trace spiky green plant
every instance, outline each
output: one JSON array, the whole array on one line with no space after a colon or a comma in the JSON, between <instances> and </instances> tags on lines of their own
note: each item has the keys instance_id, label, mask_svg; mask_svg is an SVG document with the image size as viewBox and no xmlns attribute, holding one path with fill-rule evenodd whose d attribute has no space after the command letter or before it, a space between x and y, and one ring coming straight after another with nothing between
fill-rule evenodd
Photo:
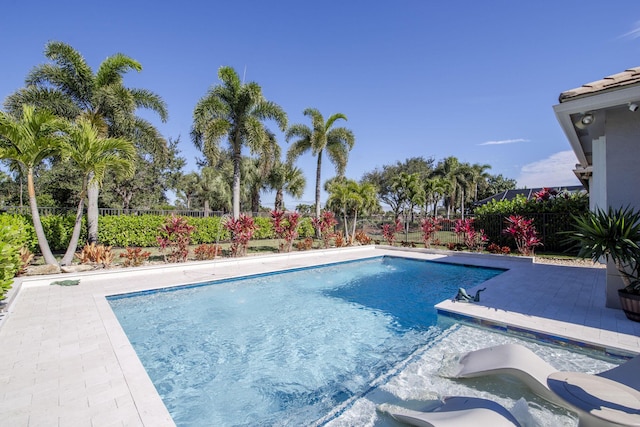
<instances>
[{"instance_id":1,"label":"spiky green plant","mask_svg":"<svg viewBox=\"0 0 640 427\"><path fill-rule=\"evenodd\" d=\"M603 258L612 261L620 273L627 291L640 292L640 213L629 207L614 208L609 207L607 211L600 209L581 216L573 216L575 223L575 231L569 234L569 240L580 246L579 257L590 258L595 262Z\"/></svg>"}]
</instances>

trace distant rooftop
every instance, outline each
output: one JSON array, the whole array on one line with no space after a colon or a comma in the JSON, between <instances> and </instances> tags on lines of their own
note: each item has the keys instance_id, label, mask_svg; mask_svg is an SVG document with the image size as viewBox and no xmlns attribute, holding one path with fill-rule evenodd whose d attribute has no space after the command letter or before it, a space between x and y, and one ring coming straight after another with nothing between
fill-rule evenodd
<instances>
[{"instance_id":1,"label":"distant rooftop","mask_svg":"<svg viewBox=\"0 0 640 427\"><path fill-rule=\"evenodd\" d=\"M533 188L529 189L517 189L507 190L482 200L475 202L473 206L481 206L494 200L497 202L507 200L513 200L519 195L524 196L528 200L534 198L534 194L544 189L542 188ZM547 188L561 192L565 191L571 193L579 192L584 190L583 185L577 185L575 186L546 187Z\"/></svg>"},{"instance_id":2,"label":"distant rooftop","mask_svg":"<svg viewBox=\"0 0 640 427\"><path fill-rule=\"evenodd\" d=\"M585 84L580 87L563 92L559 95L559 102L561 103L569 100L591 95L596 93L617 90L636 83L640 83L640 67L628 68L623 72L618 73L590 83Z\"/></svg>"}]
</instances>

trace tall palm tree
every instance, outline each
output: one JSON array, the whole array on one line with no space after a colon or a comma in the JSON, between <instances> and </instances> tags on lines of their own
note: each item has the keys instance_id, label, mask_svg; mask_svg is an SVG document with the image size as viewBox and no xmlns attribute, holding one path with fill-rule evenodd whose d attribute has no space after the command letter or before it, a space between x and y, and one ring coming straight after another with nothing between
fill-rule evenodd
<instances>
[{"instance_id":1,"label":"tall palm tree","mask_svg":"<svg viewBox=\"0 0 640 427\"><path fill-rule=\"evenodd\" d=\"M449 187L449 183L441 177L434 176L428 179L424 182L424 187L426 199L425 200L426 204L432 204L433 208L433 217L437 216L437 206L438 202L447 192Z\"/></svg>"},{"instance_id":2,"label":"tall palm tree","mask_svg":"<svg viewBox=\"0 0 640 427\"><path fill-rule=\"evenodd\" d=\"M471 166L466 163L461 163L456 157L450 156L439 163L434 172L435 175L443 178L448 184L448 190L445 196L445 203L447 210L447 216L449 219L452 210L456 209L457 200L461 200L461 211L464 216L464 197L465 190L469 188L470 184Z\"/></svg>"},{"instance_id":3,"label":"tall palm tree","mask_svg":"<svg viewBox=\"0 0 640 427\"><path fill-rule=\"evenodd\" d=\"M100 132L101 137L125 138L133 141L140 147L162 150L166 149L166 142L151 123L135 114L138 107L156 112L163 122L168 118L166 104L159 95L144 89L126 88L123 83L123 77L127 71L142 71L140 62L120 53L106 58L99 66L95 73L80 53L67 43L52 41L46 45L44 55L52 62L36 66L25 79L26 86L8 97L5 103L8 110L15 113L20 111L23 104L30 104L48 109L58 115L70 119L75 119L81 116L90 121ZM98 205L99 187L90 179L87 216L89 242L97 242L98 222Z\"/></svg>"},{"instance_id":4,"label":"tall palm tree","mask_svg":"<svg viewBox=\"0 0 640 427\"><path fill-rule=\"evenodd\" d=\"M71 263L76 250L80 234L84 205L84 200L89 186L95 186L99 188L102 184L105 174L109 170L113 171L117 176L131 177L135 171L134 160L136 152L134 144L130 141L122 138L105 138L100 136L100 132L87 118L79 118L75 125L68 129L69 138L62 152L63 158L68 159L81 171L83 180L79 200L75 222L70 242L66 252L61 261L61 265L67 265Z\"/></svg>"},{"instance_id":5,"label":"tall palm tree","mask_svg":"<svg viewBox=\"0 0 640 427\"><path fill-rule=\"evenodd\" d=\"M22 169L26 171L29 202L34 226L40 249L46 264L54 265L58 264L51 251L41 223L36 199L34 181L34 168L47 158L59 154L64 144L64 137L62 130L68 125L65 121L58 118L46 110L37 110L32 106L23 105L21 117L17 118L0 110L0 159L8 159L19 163Z\"/></svg>"},{"instance_id":6,"label":"tall palm tree","mask_svg":"<svg viewBox=\"0 0 640 427\"><path fill-rule=\"evenodd\" d=\"M406 215L411 214L411 221L413 221L414 209L417 206L423 206L425 202L425 192L419 174L415 173L410 174L405 172L402 172L392 179L392 187L398 195L398 212L395 214L398 215L400 210L404 210ZM408 221L405 222L408 227Z\"/></svg>"},{"instance_id":7,"label":"tall palm tree","mask_svg":"<svg viewBox=\"0 0 640 427\"><path fill-rule=\"evenodd\" d=\"M346 115L339 113L334 114L325 121L322 115L317 109L308 108L304 111L304 115L310 117L312 122L312 127L301 124L295 124L287 130L286 140L295 139L287 154L287 160L291 163L305 152L310 151L312 155L317 156L316 181L315 208L316 217L320 216L321 169L323 153L325 150L330 160L334 163L338 176L343 176L347 165L349 152L353 147L355 140L352 130L342 127L332 127L337 120L347 120Z\"/></svg>"},{"instance_id":8,"label":"tall palm tree","mask_svg":"<svg viewBox=\"0 0 640 427\"><path fill-rule=\"evenodd\" d=\"M306 179L301 169L287 162L279 162L272 170L267 179L267 187L276 192L274 206L274 210L284 210L283 197L285 193L295 198L302 197L306 183Z\"/></svg>"},{"instance_id":9,"label":"tall palm tree","mask_svg":"<svg viewBox=\"0 0 640 427\"><path fill-rule=\"evenodd\" d=\"M470 167L470 173L473 195L472 199L474 202L478 200L478 196L479 192L483 191L488 185L488 180L491 176L486 170L491 169L491 165L487 164L471 164Z\"/></svg>"},{"instance_id":10,"label":"tall palm tree","mask_svg":"<svg viewBox=\"0 0 640 427\"><path fill-rule=\"evenodd\" d=\"M267 151L266 146L273 144L262 121L273 118L283 132L287 127L287 115L279 105L265 99L260 86L256 82L243 83L234 69L230 67L221 67L217 73L221 83L209 89L205 96L199 100L194 110L193 117L194 121L191 133L192 139L196 147L203 152L209 164L214 164L220 152L220 141L226 136L231 147L233 163L233 217L238 219L240 212L240 197L242 150L243 146L248 147L252 153L263 153Z\"/></svg>"}]
</instances>

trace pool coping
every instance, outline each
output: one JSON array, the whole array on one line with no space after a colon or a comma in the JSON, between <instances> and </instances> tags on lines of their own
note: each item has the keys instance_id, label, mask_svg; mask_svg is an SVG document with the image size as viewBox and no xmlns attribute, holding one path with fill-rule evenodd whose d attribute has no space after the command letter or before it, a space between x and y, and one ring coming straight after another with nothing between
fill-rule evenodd
<instances>
[{"instance_id":1,"label":"pool coping","mask_svg":"<svg viewBox=\"0 0 640 427\"><path fill-rule=\"evenodd\" d=\"M26 419L31 424L57 413L59 425L75 425L65 422L74 416L73 408L61 404L61 395L72 394L82 410L79 416L95 425L108 425L109 420L128 420L125 425L164 426L175 425L109 305L106 296L172 285L203 282L246 275L252 271L270 272L383 255L397 256L507 269L509 273L496 276L483 284L491 291L522 280L533 272L563 280L561 289L572 281L587 281L595 289L604 277L602 270L572 267L545 266L534 263L532 258L481 255L477 254L382 246L364 246L353 248L312 251L200 262L72 274L65 274L63 278L80 278L81 286L64 288L50 285L51 280L60 280L60 275L23 278L7 310L7 315L0 325L0 341L6 343L7 367L0 367L0 414L6 409L10 421L17 425ZM502 331L542 333L538 339L559 338L559 342L582 342L607 352L631 354L640 352L637 328L631 333L616 331L588 340L575 340L583 331L545 332L543 325L529 313L517 313L500 296L501 292L484 292L481 304L466 304L443 301L435 306L440 314ZM61 386L63 379L46 382L52 388L43 397L37 388L44 374L55 376L42 356L45 348L58 351L59 365L65 368L57 375L82 376L85 390L70 390ZM52 338L39 331L45 330L56 316L67 316L79 330L71 336L60 331L60 338ZM87 326L92 325L91 335L109 341L100 348L91 348L91 339L83 340L86 327L82 323L86 317ZM68 366L65 362L69 357L86 364L81 366ZM576 327L592 334L596 329L583 323ZM100 383L100 401L94 397L94 383ZM87 344L90 348L78 358L74 352L82 352ZM114 389L120 394L114 399L110 399ZM39 358L35 363L24 359L29 357ZM26 376L20 382L15 376L19 374ZM100 361L110 368L100 368ZM527 289L531 291L534 285L530 283Z\"/></svg>"}]
</instances>

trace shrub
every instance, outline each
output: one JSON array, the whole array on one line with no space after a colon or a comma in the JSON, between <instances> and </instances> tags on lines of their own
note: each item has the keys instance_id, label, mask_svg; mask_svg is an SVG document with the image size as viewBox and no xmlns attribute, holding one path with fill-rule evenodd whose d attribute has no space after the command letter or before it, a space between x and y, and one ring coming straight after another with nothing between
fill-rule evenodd
<instances>
[{"instance_id":1,"label":"shrub","mask_svg":"<svg viewBox=\"0 0 640 427\"><path fill-rule=\"evenodd\" d=\"M313 238L309 237L306 237L306 238L296 244L296 248L301 251L308 250L312 249L313 242Z\"/></svg>"},{"instance_id":2,"label":"shrub","mask_svg":"<svg viewBox=\"0 0 640 427\"><path fill-rule=\"evenodd\" d=\"M495 243L491 243L487 248L487 251L494 254L509 254L511 253L511 249L507 246L501 246Z\"/></svg>"},{"instance_id":3,"label":"shrub","mask_svg":"<svg viewBox=\"0 0 640 427\"><path fill-rule=\"evenodd\" d=\"M393 246L395 242L396 238L396 233L402 231L403 227L399 219L396 218L394 225L388 224L384 224L382 227L382 232L383 236L387 242L388 245Z\"/></svg>"},{"instance_id":4,"label":"shrub","mask_svg":"<svg viewBox=\"0 0 640 427\"><path fill-rule=\"evenodd\" d=\"M321 214L319 218L313 218L312 221L313 226L320 236L324 244L324 248L329 248L331 238L333 237L333 227L338 223L336 219L333 212L324 210Z\"/></svg>"},{"instance_id":5,"label":"shrub","mask_svg":"<svg viewBox=\"0 0 640 427\"><path fill-rule=\"evenodd\" d=\"M246 255L248 246L248 244L257 228L253 218L243 214L237 219L232 218L228 218L224 225L231 233L231 255L234 257Z\"/></svg>"},{"instance_id":6,"label":"shrub","mask_svg":"<svg viewBox=\"0 0 640 427\"><path fill-rule=\"evenodd\" d=\"M151 253L147 251L143 251L141 247L130 248L132 247L126 247L126 252L119 255L121 258L125 258L123 262L123 267L139 266L143 264L150 257Z\"/></svg>"},{"instance_id":7,"label":"shrub","mask_svg":"<svg viewBox=\"0 0 640 427\"><path fill-rule=\"evenodd\" d=\"M91 263L96 264L103 264L105 267L111 264L115 255L111 250L113 248L110 246L105 246L101 244L97 245L94 243L86 244L80 252L75 254L81 264L87 264Z\"/></svg>"},{"instance_id":8,"label":"shrub","mask_svg":"<svg viewBox=\"0 0 640 427\"><path fill-rule=\"evenodd\" d=\"M287 213L279 210L271 210L271 224L276 238L280 239L279 248L280 252L290 252L293 245L293 240L297 238L298 234L297 230L298 226L299 214L296 212Z\"/></svg>"},{"instance_id":9,"label":"shrub","mask_svg":"<svg viewBox=\"0 0 640 427\"><path fill-rule=\"evenodd\" d=\"M423 233L423 240L425 248L429 248L431 244L431 241L436 232L441 228L439 224L439 220L436 218L428 217L421 220L421 229Z\"/></svg>"},{"instance_id":10,"label":"shrub","mask_svg":"<svg viewBox=\"0 0 640 427\"><path fill-rule=\"evenodd\" d=\"M523 217L519 215L513 215L506 218L507 226L504 230L504 233L512 237L515 241L519 253L526 256L533 255L535 247L542 245L532 220Z\"/></svg>"},{"instance_id":11,"label":"shrub","mask_svg":"<svg viewBox=\"0 0 640 427\"><path fill-rule=\"evenodd\" d=\"M312 223L312 219L308 217L304 217L299 220L298 227L298 236L304 238L309 237L313 238L315 234L315 231Z\"/></svg>"},{"instance_id":12,"label":"shrub","mask_svg":"<svg viewBox=\"0 0 640 427\"><path fill-rule=\"evenodd\" d=\"M188 223L196 228L195 229L191 237L191 244L214 243L218 243L229 239L230 237L229 231L225 229L222 223L222 217L210 216L212 217L192 217L188 218Z\"/></svg>"},{"instance_id":13,"label":"shrub","mask_svg":"<svg viewBox=\"0 0 640 427\"><path fill-rule=\"evenodd\" d=\"M358 230L355 236L355 240L362 245L368 245L372 243L372 239L363 231L365 230Z\"/></svg>"},{"instance_id":14,"label":"shrub","mask_svg":"<svg viewBox=\"0 0 640 427\"><path fill-rule=\"evenodd\" d=\"M118 216L100 215L99 222L98 239L101 243L115 247L151 247L157 245L158 230L162 225L166 217L159 215L122 215Z\"/></svg>"},{"instance_id":15,"label":"shrub","mask_svg":"<svg viewBox=\"0 0 640 427\"><path fill-rule=\"evenodd\" d=\"M24 234L20 228L15 224L11 225L6 224L0 226L0 300L4 298L6 293L11 287L13 283L13 279L21 266L20 259L20 250L24 244Z\"/></svg>"},{"instance_id":16,"label":"shrub","mask_svg":"<svg viewBox=\"0 0 640 427\"><path fill-rule=\"evenodd\" d=\"M165 262L186 262L189 250L190 238L195 228L189 224L185 218L171 214L171 216L166 218L165 222L159 228L160 233L156 238L162 252L169 248L169 253L164 255Z\"/></svg>"},{"instance_id":17,"label":"shrub","mask_svg":"<svg viewBox=\"0 0 640 427\"><path fill-rule=\"evenodd\" d=\"M482 251L482 250L488 239L483 230L476 231L474 225L474 219L466 219L464 220L460 219L456 221L454 231L458 237L462 239L465 246L472 251Z\"/></svg>"},{"instance_id":18,"label":"shrub","mask_svg":"<svg viewBox=\"0 0 640 427\"><path fill-rule=\"evenodd\" d=\"M222 247L217 244L201 244L194 249L194 253L196 260L211 260L217 257L222 256Z\"/></svg>"}]
</instances>

